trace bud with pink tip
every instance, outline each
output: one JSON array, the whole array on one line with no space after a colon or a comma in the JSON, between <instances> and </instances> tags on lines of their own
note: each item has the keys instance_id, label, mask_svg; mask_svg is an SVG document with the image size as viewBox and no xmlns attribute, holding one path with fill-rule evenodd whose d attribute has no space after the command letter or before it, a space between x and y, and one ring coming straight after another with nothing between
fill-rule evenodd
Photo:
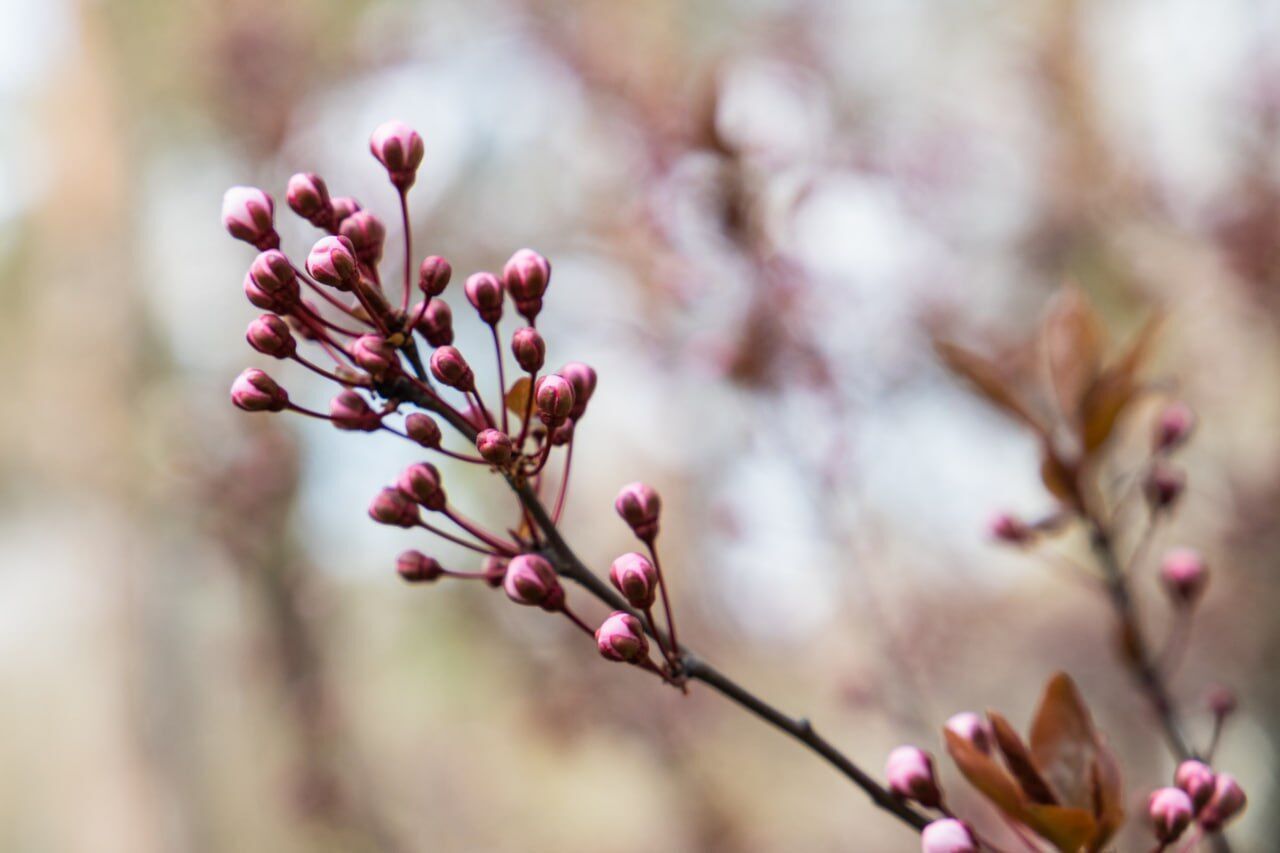
<instances>
[{"instance_id":1,"label":"bud with pink tip","mask_svg":"<svg viewBox=\"0 0 1280 853\"><path fill-rule=\"evenodd\" d=\"M1220 772L1216 778L1213 796L1197 817L1201 825L1206 831L1217 831L1232 819L1244 811L1247 805L1247 798L1244 791L1232 775Z\"/></svg>"},{"instance_id":2,"label":"bud with pink tip","mask_svg":"<svg viewBox=\"0 0 1280 853\"><path fill-rule=\"evenodd\" d=\"M286 196L289 207L298 215L317 227L326 228L333 219L332 206L327 186L321 177L314 173L297 173L288 180Z\"/></svg>"},{"instance_id":3,"label":"bud with pink tip","mask_svg":"<svg viewBox=\"0 0 1280 853\"><path fill-rule=\"evenodd\" d=\"M234 404L242 410L253 412L261 411L276 412L281 411L287 407L289 400L287 392L262 370L255 368L248 368L239 375L232 385L231 398Z\"/></svg>"},{"instance_id":4,"label":"bud with pink tip","mask_svg":"<svg viewBox=\"0 0 1280 853\"><path fill-rule=\"evenodd\" d=\"M653 488L643 483L635 482L623 487L615 500L615 509L620 517L630 526L637 537L646 542L653 540L658 535L661 506L660 496Z\"/></svg>"},{"instance_id":5,"label":"bud with pink tip","mask_svg":"<svg viewBox=\"0 0 1280 853\"><path fill-rule=\"evenodd\" d=\"M340 235L348 239L353 247L356 257L365 264L371 267L376 266L382 255L386 232L385 227L379 218L370 212L360 210L343 219L339 228Z\"/></svg>"},{"instance_id":6,"label":"bud with pink tip","mask_svg":"<svg viewBox=\"0 0 1280 853\"><path fill-rule=\"evenodd\" d=\"M534 375L544 365L546 346L542 337L534 327L523 327L515 332L512 337L511 348L517 362L524 371Z\"/></svg>"},{"instance_id":7,"label":"bud with pink tip","mask_svg":"<svg viewBox=\"0 0 1280 853\"><path fill-rule=\"evenodd\" d=\"M602 656L609 660L619 662L637 663L648 658L648 642L639 619L633 615L624 611L614 611L600 626L595 633L598 648Z\"/></svg>"},{"instance_id":8,"label":"bud with pink tip","mask_svg":"<svg viewBox=\"0 0 1280 853\"><path fill-rule=\"evenodd\" d=\"M396 569L401 578L410 583L432 582L444 574L443 568L437 560L416 550L407 550L398 555Z\"/></svg>"},{"instance_id":9,"label":"bud with pink tip","mask_svg":"<svg viewBox=\"0 0 1280 853\"><path fill-rule=\"evenodd\" d=\"M336 197L331 200L332 219L328 227L335 232L344 220L363 209L362 205L355 199L351 197Z\"/></svg>"},{"instance_id":10,"label":"bud with pink tip","mask_svg":"<svg viewBox=\"0 0 1280 853\"><path fill-rule=\"evenodd\" d=\"M988 723L980 716L972 712L961 712L948 719L944 728L965 741L984 754L990 754L994 736Z\"/></svg>"},{"instance_id":11,"label":"bud with pink tip","mask_svg":"<svg viewBox=\"0 0 1280 853\"><path fill-rule=\"evenodd\" d=\"M358 431L371 432L381 428L381 418L369 405L362 395L352 390L344 390L331 400L329 409L331 421L336 428L345 431Z\"/></svg>"},{"instance_id":12,"label":"bud with pink tip","mask_svg":"<svg viewBox=\"0 0 1280 853\"><path fill-rule=\"evenodd\" d=\"M430 359L430 369L434 377L443 384L464 392L470 392L475 390L474 376L473 372L459 350L452 346L441 346L434 351Z\"/></svg>"},{"instance_id":13,"label":"bud with pink tip","mask_svg":"<svg viewBox=\"0 0 1280 853\"><path fill-rule=\"evenodd\" d=\"M597 382L597 374L593 368L581 362L568 362L557 372L569 382L574 392L574 404L569 416L576 421L580 420L585 412L586 407L596 388Z\"/></svg>"},{"instance_id":14,"label":"bud with pink tip","mask_svg":"<svg viewBox=\"0 0 1280 853\"><path fill-rule=\"evenodd\" d=\"M440 511L446 506L447 498L439 473L435 466L427 462L422 462L411 465L403 471L397 481L397 487L400 493L431 511Z\"/></svg>"},{"instance_id":15,"label":"bud with pink tip","mask_svg":"<svg viewBox=\"0 0 1280 853\"><path fill-rule=\"evenodd\" d=\"M1033 533L1029 525L1018 517L1008 512L1000 512L992 516L988 524L988 530L991 538L999 542L1016 545L1024 545L1032 539Z\"/></svg>"},{"instance_id":16,"label":"bud with pink tip","mask_svg":"<svg viewBox=\"0 0 1280 853\"><path fill-rule=\"evenodd\" d=\"M542 307L542 298L548 286L551 271L549 262L540 254L530 249L519 249L505 264L503 272L503 280L515 303L517 311L532 324Z\"/></svg>"},{"instance_id":17,"label":"bud with pink tip","mask_svg":"<svg viewBox=\"0 0 1280 853\"><path fill-rule=\"evenodd\" d=\"M1185 489L1186 483L1186 476L1182 469L1163 459L1157 459L1152 465L1143 484L1147 499L1153 510L1166 510L1174 505Z\"/></svg>"},{"instance_id":18,"label":"bud with pink tip","mask_svg":"<svg viewBox=\"0 0 1280 853\"><path fill-rule=\"evenodd\" d=\"M572 387L563 377L552 374L538 380L535 390L535 405L540 419L550 427L560 424L568 417L573 408L574 398Z\"/></svg>"},{"instance_id":19,"label":"bud with pink tip","mask_svg":"<svg viewBox=\"0 0 1280 853\"><path fill-rule=\"evenodd\" d=\"M434 419L427 415L420 413L412 413L405 418L405 433L414 441L426 448L436 449L440 447L442 436L440 428Z\"/></svg>"},{"instance_id":20,"label":"bud with pink tip","mask_svg":"<svg viewBox=\"0 0 1280 853\"><path fill-rule=\"evenodd\" d=\"M1230 688L1221 684L1215 684L1210 687L1205 698L1206 705L1212 714L1219 719L1224 719L1235 712L1238 702L1235 692Z\"/></svg>"},{"instance_id":21,"label":"bud with pink tip","mask_svg":"<svg viewBox=\"0 0 1280 853\"><path fill-rule=\"evenodd\" d=\"M483 322L491 326L496 325L502 318L504 294L502 283L496 276L488 272L478 272L468 277L464 289L467 299L479 314Z\"/></svg>"},{"instance_id":22,"label":"bud with pink tip","mask_svg":"<svg viewBox=\"0 0 1280 853\"><path fill-rule=\"evenodd\" d=\"M610 571L610 579L613 584L623 595L631 606L643 610L652 606L656 597L658 586L657 572L651 561L643 555L635 552L630 552L622 555L613 561Z\"/></svg>"},{"instance_id":23,"label":"bud with pink tip","mask_svg":"<svg viewBox=\"0 0 1280 853\"><path fill-rule=\"evenodd\" d=\"M480 456L492 465L501 466L510 461L513 453L513 445L511 439L504 433L496 429L486 429L477 434L476 446Z\"/></svg>"},{"instance_id":24,"label":"bud with pink tip","mask_svg":"<svg viewBox=\"0 0 1280 853\"><path fill-rule=\"evenodd\" d=\"M262 290L255 281L251 273L246 273L243 283L243 291L248 301L255 307L267 311L278 313L285 313L291 310L291 303L285 298L270 294Z\"/></svg>"},{"instance_id":25,"label":"bud with pink tip","mask_svg":"<svg viewBox=\"0 0 1280 853\"><path fill-rule=\"evenodd\" d=\"M572 419L568 419L551 430L550 441L551 445L557 447L566 445L572 440L575 430L575 423Z\"/></svg>"},{"instance_id":26,"label":"bud with pink tip","mask_svg":"<svg viewBox=\"0 0 1280 853\"><path fill-rule=\"evenodd\" d=\"M535 554L521 554L511 560L507 567L503 583L504 590L510 599L519 604L531 606L539 606L548 611L559 610L564 600L564 591L550 563L544 558Z\"/></svg>"},{"instance_id":27,"label":"bud with pink tip","mask_svg":"<svg viewBox=\"0 0 1280 853\"><path fill-rule=\"evenodd\" d=\"M378 381L399 372L400 364L398 350L386 338L372 334L365 334L355 339L349 346L349 351L355 363Z\"/></svg>"},{"instance_id":28,"label":"bud with pink tip","mask_svg":"<svg viewBox=\"0 0 1280 853\"><path fill-rule=\"evenodd\" d=\"M273 223L274 203L270 195L258 188L245 186L233 186L225 192L222 207L222 218L224 226L233 237L252 244L260 250L273 249L279 247L279 238Z\"/></svg>"},{"instance_id":29,"label":"bud with pink tip","mask_svg":"<svg viewBox=\"0 0 1280 853\"><path fill-rule=\"evenodd\" d=\"M1208 571L1206 563L1200 553L1191 548L1177 548L1166 553L1161 563L1160 570L1161 581L1171 598L1180 606L1188 607L1194 605L1201 596L1208 581Z\"/></svg>"},{"instance_id":30,"label":"bud with pink tip","mask_svg":"<svg viewBox=\"0 0 1280 853\"><path fill-rule=\"evenodd\" d=\"M351 291L359 281L359 275L355 249L351 241L343 236L326 236L317 241L309 253L306 263L307 272L318 282L343 291Z\"/></svg>"},{"instance_id":31,"label":"bud with pink tip","mask_svg":"<svg viewBox=\"0 0 1280 853\"><path fill-rule=\"evenodd\" d=\"M425 310L415 309L415 316L420 316L415 329L424 337L431 346L438 347L446 346L452 343L454 339L452 323L452 313L447 303L439 299L431 299Z\"/></svg>"},{"instance_id":32,"label":"bud with pink tip","mask_svg":"<svg viewBox=\"0 0 1280 853\"><path fill-rule=\"evenodd\" d=\"M1194 429L1196 420L1193 410L1183 402L1177 401L1168 405L1161 414L1157 423L1153 444L1157 452L1168 453L1182 445L1188 438Z\"/></svg>"},{"instance_id":33,"label":"bud with pink tip","mask_svg":"<svg viewBox=\"0 0 1280 853\"><path fill-rule=\"evenodd\" d=\"M288 325L282 318L274 314L264 314L252 321L247 329L246 338L251 347L263 354L281 359L289 357L296 352L296 342Z\"/></svg>"},{"instance_id":34,"label":"bud with pink tip","mask_svg":"<svg viewBox=\"0 0 1280 853\"><path fill-rule=\"evenodd\" d=\"M482 566L482 572L485 581L491 588L497 588L503 585L509 561L505 558L494 555L486 558Z\"/></svg>"},{"instance_id":35,"label":"bud with pink tip","mask_svg":"<svg viewBox=\"0 0 1280 853\"><path fill-rule=\"evenodd\" d=\"M418 506L409 498L395 488L388 487L381 490L370 504L368 512L371 518L379 523L406 528L416 526L420 521L420 512Z\"/></svg>"},{"instance_id":36,"label":"bud with pink tip","mask_svg":"<svg viewBox=\"0 0 1280 853\"><path fill-rule=\"evenodd\" d=\"M452 271L451 266L443 257L432 255L424 259L420 265L418 283L419 287L427 297L439 296L446 288L451 279Z\"/></svg>"},{"instance_id":37,"label":"bud with pink tip","mask_svg":"<svg viewBox=\"0 0 1280 853\"><path fill-rule=\"evenodd\" d=\"M383 123L375 129L370 138L370 151L388 171L391 181L399 190L404 191L413 185L416 177L416 172L424 157L424 145L421 136L414 130L402 122L393 120Z\"/></svg>"},{"instance_id":38,"label":"bud with pink tip","mask_svg":"<svg viewBox=\"0 0 1280 853\"><path fill-rule=\"evenodd\" d=\"M900 746L889 754L886 764L886 776L889 788L892 792L902 798L915 801L926 807L931 808L938 806L941 801L941 793L936 780L932 758L925 752L913 746Z\"/></svg>"},{"instance_id":39,"label":"bud with pink tip","mask_svg":"<svg viewBox=\"0 0 1280 853\"><path fill-rule=\"evenodd\" d=\"M1177 840L1191 823L1194 811L1191 799L1184 790L1174 787L1165 787L1157 790L1150 795L1148 802L1148 813L1156 839L1164 844L1169 844Z\"/></svg>"},{"instance_id":40,"label":"bud with pink tip","mask_svg":"<svg viewBox=\"0 0 1280 853\"><path fill-rule=\"evenodd\" d=\"M256 256L249 269L248 275L258 290L276 299L289 303L297 300L300 292L296 274L290 261L285 254L276 249L269 249Z\"/></svg>"},{"instance_id":41,"label":"bud with pink tip","mask_svg":"<svg viewBox=\"0 0 1280 853\"><path fill-rule=\"evenodd\" d=\"M1175 772L1174 781L1176 786L1187 793L1193 803L1193 810L1196 814L1206 805L1213 796L1216 780L1216 773L1206 764L1197 760L1186 760L1181 762Z\"/></svg>"},{"instance_id":42,"label":"bud with pink tip","mask_svg":"<svg viewBox=\"0 0 1280 853\"><path fill-rule=\"evenodd\" d=\"M977 853L978 849L977 843L971 831L962 821L952 818L946 818L931 822L923 829L921 837L921 853Z\"/></svg>"}]
</instances>

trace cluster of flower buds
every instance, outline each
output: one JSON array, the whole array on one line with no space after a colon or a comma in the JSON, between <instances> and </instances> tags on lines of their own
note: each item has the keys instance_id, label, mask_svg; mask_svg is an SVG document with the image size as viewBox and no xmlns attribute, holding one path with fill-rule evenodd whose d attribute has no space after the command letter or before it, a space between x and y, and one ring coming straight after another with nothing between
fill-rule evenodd
<instances>
[{"instance_id":1,"label":"cluster of flower buds","mask_svg":"<svg viewBox=\"0 0 1280 853\"><path fill-rule=\"evenodd\" d=\"M1175 843L1194 822L1207 832L1215 832L1244 811L1248 801L1244 791L1230 774L1216 772L1206 764L1198 760L1187 760L1180 764L1174 775L1174 785L1153 791L1148 800L1147 812L1154 835L1160 844L1166 846Z\"/></svg>"}]
</instances>

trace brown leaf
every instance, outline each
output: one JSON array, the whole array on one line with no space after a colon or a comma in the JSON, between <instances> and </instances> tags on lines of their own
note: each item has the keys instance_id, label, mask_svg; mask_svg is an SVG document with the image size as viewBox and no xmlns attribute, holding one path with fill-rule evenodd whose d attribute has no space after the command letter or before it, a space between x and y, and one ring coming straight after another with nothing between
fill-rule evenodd
<instances>
[{"instance_id":1,"label":"brown leaf","mask_svg":"<svg viewBox=\"0 0 1280 853\"><path fill-rule=\"evenodd\" d=\"M1072 506L1080 506L1077 475L1074 467L1064 460L1045 442L1040 471L1042 481L1048 491L1065 504Z\"/></svg>"},{"instance_id":2,"label":"brown leaf","mask_svg":"<svg viewBox=\"0 0 1280 853\"><path fill-rule=\"evenodd\" d=\"M1124 411L1137 397L1142 389L1139 373L1147 358L1162 319L1159 315L1154 315L1140 329L1119 359L1099 375L1080 400L1078 412L1082 444L1087 452L1096 451L1106 443Z\"/></svg>"},{"instance_id":3,"label":"brown leaf","mask_svg":"<svg viewBox=\"0 0 1280 853\"><path fill-rule=\"evenodd\" d=\"M1035 803L1054 805L1059 804L1058 798L1037 767L1031 753L1016 732L1003 716L993 711L988 711L988 717L992 725L996 741L1010 771L1017 780L1029 800Z\"/></svg>"},{"instance_id":4,"label":"brown leaf","mask_svg":"<svg viewBox=\"0 0 1280 853\"><path fill-rule=\"evenodd\" d=\"M1044 320L1040 338L1048 366L1050 383L1058 401L1060 411L1068 418L1078 412L1082 398L1098 377L1106 344L1106 333L1102 320L1084 293L1076 285L1069 285L1058 294Z\"/></svg>"},{"instance_id":5,"label":"brown leaf","mask_svg":"<svg viewBox=\"0 0 1280 853\"><path fill-rule=\"evenodd\" d=\"M952 343L942 340L934 340L935 349L942 361L952 372L965 379L990 403L1042 435L1046 434L1046 426L1017 395L996 364L972 352Z\"/></svg>"},{"instance_id":6,"label":"brown leaf","mask_svg":"<svg viewBox=\"0 0 1280 853\"><path fill-rule=\"evenodd\" d=\"M531 386L531 379L527 376L522 376L511 385L505 396L505 404L510 411L520 417L524 416L528 405Z\"/></svg>"},{"instance_id":7,"label":"brown leaf","mask_svg":"<svg viewBox=\"0 0 1280 853\"><path fill-rule=\"evenodd\" d=\"M1089 812L1081 809L1067 807L1035 804L1030 804L1027 808L1027 818L1025 822L1039 835L1049 841L1062 853L1077 853L1089 844L1097 832L1096 822Z\"/></svg>"}]
</instances>

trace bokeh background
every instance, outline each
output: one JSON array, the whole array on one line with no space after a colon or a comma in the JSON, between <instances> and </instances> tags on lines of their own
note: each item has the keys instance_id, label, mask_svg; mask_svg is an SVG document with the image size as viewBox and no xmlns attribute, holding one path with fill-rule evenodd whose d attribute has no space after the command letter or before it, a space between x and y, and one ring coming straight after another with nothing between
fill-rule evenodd
<instances>
[{"instance_id":1,"label":"bokeh background","mask_svg":"<svg viewBox=\"0 0 1280 853\"><path fill-rule=\"evenodd\" d=\"M1094 592L984 537L991 510L1046 511L1034 442L945 373L928 342L940 322L973 348L1029 335L1063 280L1076 280L1121 337L1154 310L1168 314L1155 365L1163 387L1196 407L1203 425L1185 455L1190 493L1155 545L1192 544L1210 555L1215 576L1174 687L1204 741L1206 686L1222 681L1241 696L1218 760L1244 782L1253 805L1232 834L1239 850L1275 850L1280 683L1276 676L1280 481L1280 4L1263 0L860 0L856 2L537 0L43 0L0 0L0 355L7 366L0 410L0 848L11 851L906 851L919 843L822 763L702 689L686 698L599 658L579 634L468 584L405 588L392 564L414 537L367 521L366 501L413 456L404 443L231 410L226 388L244 364L263 364L241 339L253 311L239 290L252 250L224 234L217 215L225 186L253 182L281 197L291 172L312 169L394 222L394 195L366 146L377 122L400 117L423 132L428 156L411 199L417 250L445 254L461 273L499 266L515 247L536 246L556 265L544 326L552 362L587 360L602 377L580 440L565 533L597 568L632 546L610 503L620 484L641 478L658 485L668 506L663 536L682 634L744 683L815 723L872 771L902 741L940 752L939 725L954 711L997 707L1022 726L1052 671L1072 672L1122 757L1134 809L1172 770L1112 652L1110 614ZM447 469L452 496L482 518L502 519L510 506L476 474ZM941 760L956 806L983 827L995 820ZM1157 636L1169 618L1148 566L1136 581ZM296 399L322 405L326 389L285 368L280 374ZM286 248L304 252L313 235L286 211L279 217ZM452 291L464 346L484 347L481 329ZM1139 827L1118 841L1122 850L1150 847Z\"/></svg>"}]
</instances>

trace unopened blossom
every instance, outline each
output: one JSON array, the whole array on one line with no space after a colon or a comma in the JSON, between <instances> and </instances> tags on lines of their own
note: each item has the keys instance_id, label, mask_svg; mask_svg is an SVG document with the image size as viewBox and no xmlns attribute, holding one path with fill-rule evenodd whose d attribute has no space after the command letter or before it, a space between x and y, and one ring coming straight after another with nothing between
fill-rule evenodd
<instances>
[{"instance_id":1,"label":"unopened blossom","mask_svg":"<svg viewBox=\"0 0 1280 853\"><path fill-rule=\"evenodd\" d=\"M1147 811L1156 839L1162 843L1167 844L1176 841L1191 823L1194 815L1194 807L1191 799L1184 790L1174 787L1166 787L1153 792L1149 798Z\"/></svg>"},{"instance_id":2,"label":"unopened blossom","mask_svg":"<svg viewBox=\"0 0 1280 853\"><path fill-rule=\"evenodd\" d=\"M246 339L250 346L260 353L281 359L287 358L296 352L296 342L287 322L276 314L264 314L252 321L246 332Z\"/></svg>"},{"instance_id":3,"label":"unopened blossom","mask_svg":"<svg viewBox=\"0 0 1280 853\"><path fill-rule=\"evenodd\" d=\"M458 349L452 346L441 346L434 351L430 359L430 369L433 376L442 384L464 392L470 392L475 390L474 374L467 362Z\"/></svg>"},{"instance_id":4,"label":"unopened blossom","mask_svg":"<svg viewBox=\"0 0 1280 853\"><path fill-rule=\"evenodd\" d=\"M369 144L371 152L386 169L393 184L402 191L407 189L414 183L417 171L424 157L424 145L420 134L401 121L387 121L377 127L371 135Z\"/></svg>"},{"instance_id":5,"label":"unopened blossom","mask_svg":"<svg viewBox=\"0 0 1280 853\"><path fill-rule=\"evenodd\" d=\"M1177 548L1166 553L1160 564L1160 579L1171 598L1180 606L1191 606L1200 598L1208 581L1208 569L1204 559L1198 551L1188 548Z\"/></svg>"},{"instance_id":6,"label":"unopened blossom","mask_svg":"<svg viewBox=\"0 0 1280 853\"><path fill-rule=\"evenodd\" d=\"M224 226L233 237L249 243L261 250L272 249L279 246L279 237L274 228L274 202L270 195L258 188L245 186L233 186L224 193L222 208L222 219Z\"/></svg>"},{"instance_id":7,"label":"unopened blossom","mask_svg":"<svg viewBox=\"0 0 1280 853\"><path fill-rule=\"evenodd\" d=\"M313 173L297 173L290 178L287 185L286 198L290 208L301 217L318 227L325 228L332 222L333 216L332 205L327 186L321 177Z\"/></svg>"},{"instance_id":8,"label":"unopened blossom","mask_svg":"<svg viewBox=\"0 0 1280 853\"><path fill-rule=\"evenodd\" d=\"M452 268L443 257L432 255L422 261L419 268L418 286L426 296L431 297L437 296L444 292L451 278Z\"/></svg>"},{"instance_id":9,"label":"unopened blossom","mask_svg":"<svg viewBox=\"0 0 1280 853\"><path fill-rule=\"evenodd\" d=\"M652 606L656 598L659 583L656 569L650 560L642 554L631 552L617 557L610 566L610 580L632 607L643 610Z\"/></svg>"},{"instance_id":10,"label":"unopened blossom","mask_svg":"<svg viewBox=\"0 0 1280 853\"><path fill-rule=\"evenodd\" d=\"M490 272L478 272L468 277L464 287L466 297L483 321L490 326L496 325L501 319L503 311L504 291L501 281Z\"/></svg>"},{"instance_id":11,"label":"unopened blossom","mask_svg":"<svg viewBox=\"0 0 1280 853\"><path fill-rule=\"evenodd\" d=\"M515 304L518 313L532 324L542 309L542 298L548 286L550 277L550 265L546 258L531 249L522 249L514 253L503 268L503 281Z\"/></svg>"},{"instance_id":12,"label":"unopened blossom","mask_svg":"<svg viewBox=\"0 0 1280 853\"><path fill-rule=\"evenodd\" d=\"M1234 777L1226 773L1219 773L1216 778L1213 796L1198 815L1198 822L1208 831L1216 831L1244 811L1247 805L1247 796Z\"/></svg>"},{"instance_id":13,"label":"unopened blossom","mask_svg":"<svg viewBox=\"0 0 1280 853\"><path fill-rule=\"evenodd\" d=\"M371 432L381 428L381 418L369 405L363 396L353 390L345 390L334 397L330 404L330 418L335 427L341 430Z\"/></svg>"},{"instance_id":14,"label":"unopened blossom","mask_svg":"<svg viewBox=\"0 0 1280 853\"><path fill-rule=\"evenodd\" d=\"M541 607L549 611L559 609L564 602L564 591L550 563L544 558L535 554L522 554L515 557L508 563L503 583L504 590L510 599L518 604Z\"/></svg>"},{"instance_id":15,"label":"unopened blossom","mask_svg":"<svg viewBox=\"0 0 1280 853\"><path fill-rule=\"evenodd\" d=\"M1194 809L1197 813L1207 804L1214 794L1216 779L1216 772L1206 764L1198 760L1185 760L1179 764L1174 777L1175 785L1187 793L1192 801Z\"/></svg>"},{"instance_id":16,"label":"unopened blossom","mask_svg":"<svg viewBox=\"0 0 1280 853\"><path fill-rule=\"evenodd\" d=\"M430 582L435 580L442 576L445 571L437 560L416 550L408 550L401 553L397 559L397 572L405 580L411 583Z\"/></svg>"},{"instance_id":17,"label":"unopened blossom","mask_svg":"<svg viewBox=\"0 0 1280 853\"><path fill-rule=\"evenodd\" d=\"M885 772L889 787L892 792L905 799L913 800L926 807L933 808L941 803L941 792L937 784L932 757L915 746L899 746L888 755Z\"/></svg>"},{"instance_id":18,"label":"unopened blossom","mask_svg":"<svg viewBox=\"0 0 1280 853\"><path fill-rule=\"evenodd\" d=\"M972 833L964 823L957 819L947 818L934 821L925 827L921 835L921 853L979 853L977 843Z\"/></svg>"},{"instance_id":19,"label":"unopened blossom","mask_svg":"<svg viewBox=\"0 0 1280 853\"><path fill-rule=\"evenodd\" d=\"M639 619L633 615L624 611L615 611L600 625L595 634L598 650L607 659L620 662L640 662L648 657L648 642Z\"/></svg>"},{"instance_id":20,"label":"unopened blossom","mask_svg":"<svg viewBox=\"0 0 1280 853\"><path fill-rule=\"evenodd\" d=\"M289 398L287 392L262 370L254 368L248 368L239 375L232 385L231 396L233 403L242 410L254 412L261 411L276 412L281 411L289 405Z\"/></svg>"},{"instance_id":21,"label":"unopened blossom","mask_svg":"<svg viewBox=\"0 0 1280 853\"><path fill-rule=\"evenodd\" d=\"M418 462L406 468L397 480L397 488L407 498L414 501L432 511L440 511L446 506L447 498L439 472L430 462Z\"/></svg>"},{"instance_id":22,"label":"unopened blossom","mask_svg":"<svg viewBox=\"0 0 1280 853\"><path fill-rule=\"evenodd\" d=\"M649 541L657 536L659 529L659 519L661 511L661 500L657 492L651 487L643 483L635 482L623 487L615 500L615 509L620 517L630 526L637 537L644 541Z\"/></svg>"}]
</instances>

